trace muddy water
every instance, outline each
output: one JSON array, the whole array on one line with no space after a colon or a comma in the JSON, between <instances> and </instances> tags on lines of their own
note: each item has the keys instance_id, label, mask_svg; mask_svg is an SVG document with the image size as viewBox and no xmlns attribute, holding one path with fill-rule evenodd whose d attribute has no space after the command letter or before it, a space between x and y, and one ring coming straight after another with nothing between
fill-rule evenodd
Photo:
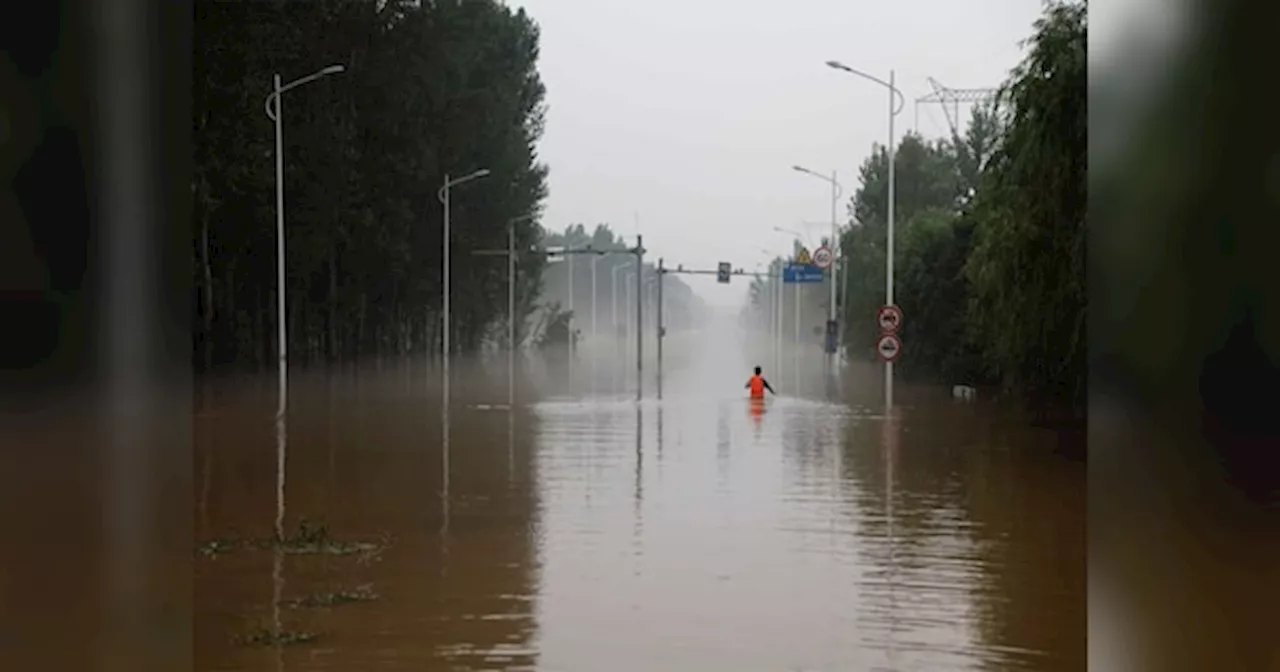
<instances>
[{"instance_id":1,"label":"muddy water","mask_svg":"<svg viewBox=\"0 0 1280 672\"><path fill-rule=\"evenodd\" d=\"M954 402L946 391L898 386L894 413L885 416L878 367L852 368L828 381L813 363L793 360L771 380L782 395L756 407L742 398L749 361L742 346L706 340L686 343L663 380L662 399L651 393L638 405L624 374L613 391L563 395L547 384L539 400L523 394L515 409L472 407L486 395L473 389L450 411L447 480L438 407L422 376L338 377L296 382L281 443L270 396L225 395L197 420L196 531L201 542L271 537L278 523L287 537L307 520L317 554L235 547L196 557L196 661L201 670L836 670L1083 669L1085 656L1084 467L1061 456L1056 435L1030 429L989 404ZM277 631L313 640L277 646L240 644L236 638ZM291 601L332 599L347 593L373 598L339 605L296 606ZM358 542L378 544L348 555L323 545ZM489 404L506 403L504 384L494 386ZM283 443L283 482L276 476Z\"/></svg>"}]
</instances>

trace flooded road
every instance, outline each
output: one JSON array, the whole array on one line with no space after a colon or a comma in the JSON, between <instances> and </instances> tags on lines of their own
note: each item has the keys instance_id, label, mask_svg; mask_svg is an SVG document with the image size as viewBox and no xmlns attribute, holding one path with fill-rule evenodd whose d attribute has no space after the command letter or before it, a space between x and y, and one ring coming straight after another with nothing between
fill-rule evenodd
<instances>
[{"instance_id":1,"label":"flooded road","mask_svg":"<svg viewBox=\"0 0 1280 672\"><path fill-rule=\"evenodd\" d=\"M660 400L650 379L639 405L624 373L596 371L594 392L573 393L543 382L536 400L522 390L513 412L505 410L506 392L505 382L462 391L449 416L448 479L444 475L439 408L424 371L295 381L284 436L284 479L277 478L278 440L272 393L220 396L197 419L196 510L196 662L200 670L964 670L1069 670L1085 668L1085 466L1060 456L1056 434L1032 429L987 403L956 403L947 391L898 385L894 414L885 419L879 366L852 367L828 380L818 362L789 361L787 371L765 373L781 396L753 406L742 388L753 364L746 344L685 336L671 339ZM290 541L282 546L250 542L271 537L277 526Z\"/></svg>"}]
</instances>

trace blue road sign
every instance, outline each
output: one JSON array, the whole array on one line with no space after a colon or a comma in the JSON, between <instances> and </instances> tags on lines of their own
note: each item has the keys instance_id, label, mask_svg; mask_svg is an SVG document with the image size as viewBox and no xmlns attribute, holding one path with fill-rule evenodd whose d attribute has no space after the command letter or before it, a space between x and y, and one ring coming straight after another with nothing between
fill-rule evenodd
<instances>
[{"instance_id":1,"label":"blue road sign","mask_svg":"<svg viewBox=\"0 0 1280 672\"><path fill-rule=\"evenodd\" d=\"M790 264L784 268L783 279L785 284L804 283L821 283L824 278L824 271L820 268L814 265Z\"/></svg>"}]
</instances>

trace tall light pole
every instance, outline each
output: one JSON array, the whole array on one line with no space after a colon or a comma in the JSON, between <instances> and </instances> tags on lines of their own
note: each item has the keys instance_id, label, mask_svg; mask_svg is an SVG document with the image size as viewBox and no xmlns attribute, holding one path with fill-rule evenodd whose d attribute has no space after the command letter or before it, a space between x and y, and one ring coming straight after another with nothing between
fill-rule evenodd
<instances>
[{"instance_id":1,"label":"tall light pole","mask_svg":"<svg viewBox=\"0 0 1280 672\"><path fill-rule=\"evenodd\" d=\"M796 347L798 348L801 340L801 330L800 326L801 320L801 283L796 281L794 294L795 304L794 338ZM795 236L797 240L803 244L805 236L798 232L793 230L775 226L774 231Z\"/></svg>"},{"instance_id":2,"label":"tall light pole","mask_svg":"<svg viewBox=\"0 0 1280 672\"><path fill-rule=\"evenodd\" d=\"M830 183L832 189L831 212L831 230L830 243L832 255L832 261L829 271L829 311L828 320L833 322L837 320L837 293L836 288L837 270L839 261L838 246L837 205L842 193L842 188L837 179L837 173L833 170L830 177L821 174L798 165L794 165L793 170L807 174ZM833 352L831 356L832 363L836 360Z\"/></svg>"},{"instance_id":3,"label":"tall light pole","mask_svg":"<svg viewBox=\"0 0 1280 672\"><path fill-rule=\"evenodd\" d=\"M611 302L612 306L611 317L611 323L613 331L613 337L616 346L618 335L618 312L617 275L619 271L627 268L621 264L614 264L611 270Z\"/></svg>"},{"instance_id":4,"label":"tall light pole","mask_svg":"<svg viewBox=\"0 0 1280 672\"><path fill-rule=\"evenodd\" d=\"M631 290L636 278L636 271L632 269L625 274L625 297L624 297L626 317L626 344L630 345L632 331L633 327L638 328L635 322L635 312L632 310L635 297Z\"/></svg>"},{"instance_id":5,"label":"tall light pole","mask_svg":"<svg viewBox=\"0 0 1280 672\"><path fill-rule=\"evenodd\" d=\"M312 74L282 85L280 73L273 74L273 89L266 99L264 105L267 116L274 121L275 135L277 230L277 304L279 395L278 416L283 417L286 409L287 389L287 348L285 288L285 244L284 219L282 112L281 97L284 92L326 76L344 72L345 67L339 63L324 68Z\"/></svg>"},{"instance_id":6,"label":"tall light pole","mask_svg":"<svg viewBox=\"0 0 1280 672\"><path fill-rule=\"evenodd\" d=\"M597 271L596 267L599 259L598 255L591 257L591 347L593 351L596 346L598 336L597 327Z\"/></svg>"},{"instance_id":7,"label":"tall light pole","mask_svg":"<svg viewBox=\"0 0 1280 672\"><path fill-rule=\"evenodd\" d=\"M571 386L573 382L575 343L575 336L573 328L574 316L574 254L569 254L566 258L568 286L567 290L568 294L568 308L569 314L567 319L568 341L568 373Z\"/></svg>"},{"instance_id":8,"label":"tall light pole","mask_svg":"<svg viewBox=\"0 0 1280 672\"><path fill-rule=\"evenodd\" d=\"M442 271L443 281L443 344L442 348L443 362L443 373L442 430L446 442L448 437L448 405L450 401L450 361L451 357L450 336L451 329L450 296L451 271L450 267L451 247L450 192L453 187L475 179L490 175L489 169L481 169L452 180L446 173L443 186L438 190L438 197L443 206L443 226L442 247L443 267ZM446 476L448 468L448 450L444 454L444 465Z\"/></svg>"},{"instance_id":9,"label":"tall light pole","mask_svg":"<svg viewBox=\"0 0 1280 672\"><path fill-rule=\"evenodd\" d=\"M536 214L530 213L508 220L508 248L507 252L508 264L508 405L510 410L514 412L514 394L516 338L516 278L517 262L515 248L515 227L517 223L532 219Z\"/></svg>"},{"instance_id":10,"label":"tall light pole","mask_svg":"<svg viewBox=\"0 0 1280 672\"><path fill-rule=\"evenodd\" d=\"M520 222L531 219L537 215L533 213L528 213L508 220L507 224L508 232L508 240L506 249L473 250L471 254L479 256L505 256L507 260L507 304L507 330L508 340L507 344L508 364L508 408L514 408L514 393L516 337L515 321L516 313L516 279L517 259L515 243L515 225Z\"/></svg>"},{"instance_id":11,"label":"tall light pole","mask_svg":"<svg viewBox=\"0 0 1280 672\"><path fill-rule=\"evenodd\" d=\"M886 305L894 305L894 265L895 159L896 155L894 125L894 118L905 106L905 96L896 88L894 71L890 70L888 81L855 69L836 61L832 60L825 62L829 67L858 76L886 87L889 93L888 154L887 216ZM893 403L893 362L885 362L885 373L886 407L891 408Z\"/></svg>"}]
</instances>

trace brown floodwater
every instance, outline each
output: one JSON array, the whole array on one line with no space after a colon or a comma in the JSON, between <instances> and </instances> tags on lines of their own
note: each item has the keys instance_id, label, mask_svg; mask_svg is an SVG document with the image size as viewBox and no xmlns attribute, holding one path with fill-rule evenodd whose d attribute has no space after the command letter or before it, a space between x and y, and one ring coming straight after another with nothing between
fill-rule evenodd
<instances>
[{"instance_id":1,"label":"brown floodwater","mask_svg":"<svg viewBox=\"0 0 1280 672\"><path fill-rule=\"evenodd\" d=\"M670 339L661 400L650 378L644 401L635 401L632 364L576 366L577 386L555 381L547 365L522 380L513 411L500 373L490 385L468 371L449 413L447 445L432 371L416 370L296 378L290 386L290 411L280 427L269 381L250 391L221 393L200 411L195 429L196 537L206 548L195 560L195 661L199 670L545 670L625 672L631 670L1073 670L1085 667L1085 467L1062 454L1058 434L1033 428L993 403L954 401L949 390L898 385L893 413L885 414L880 366L851 366L832 378L814 361L783 358L785 369L771 376L772 359L757 352L780 395L756 406L744 399L750 348L738 343L683 336ZM236 547L236 541L295 535L305 520L315 543L290 554L268 545ZM277 645L246 643L243 638L285 632L309 641ZM342 604L305 604L345 595L365 598Z\"/></svg>"}]
</instances>

